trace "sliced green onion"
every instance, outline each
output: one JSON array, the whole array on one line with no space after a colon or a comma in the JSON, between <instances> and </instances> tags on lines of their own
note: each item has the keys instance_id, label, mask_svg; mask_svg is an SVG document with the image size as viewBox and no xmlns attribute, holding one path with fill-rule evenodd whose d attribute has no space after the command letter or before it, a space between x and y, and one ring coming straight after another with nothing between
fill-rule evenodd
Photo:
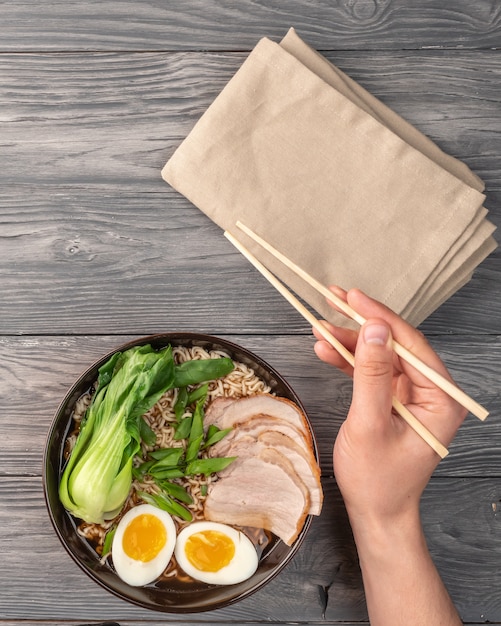
<instances>
[{"instance_id":1,"label":"sliced green onion","mask_svg":"<svg viewBox=\"0 0 501 626\"><path fill-rule=\"evenodd\" d=\"M190 415L190 417L186 417L181 420L178 424L175 431L174 440L180 440L187 439L191 430L192 418Z\"/></svg>"},{"instance_id":2,"label":"sliced green onion","mask_svg":"<svg viewBox=\"0 0 501 626\"><path fill-rule=\"evenodd\" d=\"M183 387L178 390L177 398L174 407L174 411L177 421L180 422L186 410L188 403L188 391L186 387Z\"/></svg>"},{"instance_id":3,"label":"sliced green onion","mask_svg":"<svg viewBox=\"0 0 501 626\"><path fill-rule=\"evenodd\" d=\"M116 530L116 526L113 526L107 531L103 545L103 549L102 556L104 557L110 553L111 553L111 551L113 540Z\"/></svg>"},{"instance_id":4,"label":"sliced green onion","mask_svg":"<svg viewBox=\"0 0 501 626\"><path fill-rule=\"evenodd\" d=\"M156 483L160 489L165 492L169 495L184 503L189 504L193 503L193 499L184 487L176 483L171 482L166 480L155 480Z\"/></svg>"},{"instance_id":5,"label":"sliced green onion","mask_svg":"<svg viewBox=\"0 0 501 626\"><path fill-rule=\"evenodd\" d=\"M196 459L188 464L186 470L186 475L189 476L201 474L208 475L221 471L230 465L237 457L217 457L219 458Z\"/></svg>"},{"instance_id":6,"label":"sliced green onion","mask_svg":"<svg viewBox=\"0 0 501 626\"><path fill-rule=\"evenodd\" d=\"M188 406L203 399L204 403L206 399L208 391L208 383L200 386L194 389L188 394L187 399L187 404Z\"/></svg>"},{"instance_id":7,"label":"sliced green onion","mask_svg":"<svg viewBox=\"0 0 501 626\"><path fill-rule=\"evenodd\" d=\"M217 379L230 373L235 367L233 361L227 357L222 358L189 360L174 367L174 386L180 388Z\"/></svg>"},{"instance_id":8,"label":"sliced green onion","mask_svg":"<svg viewBox=\"0 0 501 626\"><path fill-rule=\"evenodd\" d=\"M214 425L210 425L207 432L205 443L203 447L208 448L224 438L227 434L233 430L232 428L220 429Z\"/></svg>"},{"instance_id":9,"label":"sliced green onion","mask_svg":"<svg viewBox=\"0 0 501 626\"><path fill-rule=\"evenodd\" d=\"M167 448L156 451L150 454L156 462L151 466L150 471L152 471L167 467L177 466L179 463L184 453L183 447L177 447L175 448Z\"/></svg>"},{"instance_id":10,"label":"sliced green onion","mask_svg":"<svg viewBox=\"0 0 501 626\"><path fill-rule=\"evenodd\" d=\"M177 516L184 520L189 522L192 521L193 517L192 513L185 507L175 501L167 495L161 494L151 494L138 491L138 495L147 503L151 504L169 513L169 514Z\"/></svg>"}]
</instances>

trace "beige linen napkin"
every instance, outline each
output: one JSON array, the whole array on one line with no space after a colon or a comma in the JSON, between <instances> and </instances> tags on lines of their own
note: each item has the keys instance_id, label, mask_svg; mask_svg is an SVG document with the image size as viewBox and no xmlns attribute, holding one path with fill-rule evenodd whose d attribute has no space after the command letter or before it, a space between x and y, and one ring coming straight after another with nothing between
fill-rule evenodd
<instances>
[{"instance_id":1,"label":"beige linen napkin","mask_svg":"<svg viewBox=\"0 0 501 626\"><path fill-rule=\"evenodd\" d=\"M495 246L492 226L485 218L483 183L461 162L443 153L436 145L305 44L292 28L280 45L263 38L162 169L162 177L225 230L229 230L268 267L325 318L340 322L322 297L235 228L237 219L244 223L322 283L360 288L418 324L471 277L475 267Z\"/></svg>"}]
</instances>

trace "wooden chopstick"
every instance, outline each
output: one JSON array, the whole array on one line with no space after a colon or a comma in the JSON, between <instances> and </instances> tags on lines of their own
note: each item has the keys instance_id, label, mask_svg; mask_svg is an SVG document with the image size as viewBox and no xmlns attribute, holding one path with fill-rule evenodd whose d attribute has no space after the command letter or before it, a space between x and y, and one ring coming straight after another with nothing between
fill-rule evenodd
<instances>
[{"instance_id":1,"label":"wooden chopstick","mask_svg":"<svg viewBox=\"0 0 501 626\"><path fill-rule=\"evenodd\" d=\"M225 231L224 235L278 291L343 357L350 365L354 366L354 356L337 338L333 336L321 322L313 316L307 308L246 248L229 232ZM392 405L395 410L420 437L442 458L448 455L448 449L394 396L392 399Z\"/></svg>"},{"instance_id":2,"label":"wooden chopstick","mask_svg":"<svg viewBox=\"0 0 501 626\"><path fill-rule=\"evenodd\" d=\"M486 419L489 413L486 409L474 400L458 387L422 361L405 347L393 340L392 348L399 356L461 405L482 421ZM337 296L280 252L242 223L239 221L235 224L250 237L281 262L331 302L347 316L361 325L365 324L366 319L358 313L343 300Z\"/></svg>"}]
</instances>

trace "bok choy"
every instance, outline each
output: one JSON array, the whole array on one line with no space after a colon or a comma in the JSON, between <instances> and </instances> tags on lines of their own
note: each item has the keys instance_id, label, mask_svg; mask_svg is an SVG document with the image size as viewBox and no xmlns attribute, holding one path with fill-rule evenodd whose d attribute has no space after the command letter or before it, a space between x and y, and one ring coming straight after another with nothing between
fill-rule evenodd
<instances>
[{"instance_id":1,"label":"bok choy","mask_svg":"<svg viewBox=\"0 0 501 626\"><path fill-rule=\"evenodd\" d=\"M59 488L59 496L63 505L72 515L89 523L100 523L117 515L128 497L132 482L133 457L140 451L142 438L151 445L154 435L142 417L160 398L167 390L182 384L197 384L218 378L231 372L234 366L229 358L190 361L181 365L175 365L171 346L158 351L148 345L132 347L124 352L117 352L100 368L95 393L81 424L79 435L63 472Z\"/></svg>"}]
</instances>

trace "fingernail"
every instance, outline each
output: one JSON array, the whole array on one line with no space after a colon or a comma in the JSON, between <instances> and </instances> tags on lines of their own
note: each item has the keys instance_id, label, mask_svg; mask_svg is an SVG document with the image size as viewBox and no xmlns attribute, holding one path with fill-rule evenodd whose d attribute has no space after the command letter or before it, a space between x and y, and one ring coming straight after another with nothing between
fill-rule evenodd
<instances>
[{"instance_id":1,"label":"fingernail","mask_svg":"<svg viewBox=\"0 0 501 626\"><path fill-rule=\"evenodd\" d=\"M366 344L384 345L388 342L389 332L387 326L380 324L375 323L364 326L363 333L363 337Z\"/></svg>"}]
</instances>

